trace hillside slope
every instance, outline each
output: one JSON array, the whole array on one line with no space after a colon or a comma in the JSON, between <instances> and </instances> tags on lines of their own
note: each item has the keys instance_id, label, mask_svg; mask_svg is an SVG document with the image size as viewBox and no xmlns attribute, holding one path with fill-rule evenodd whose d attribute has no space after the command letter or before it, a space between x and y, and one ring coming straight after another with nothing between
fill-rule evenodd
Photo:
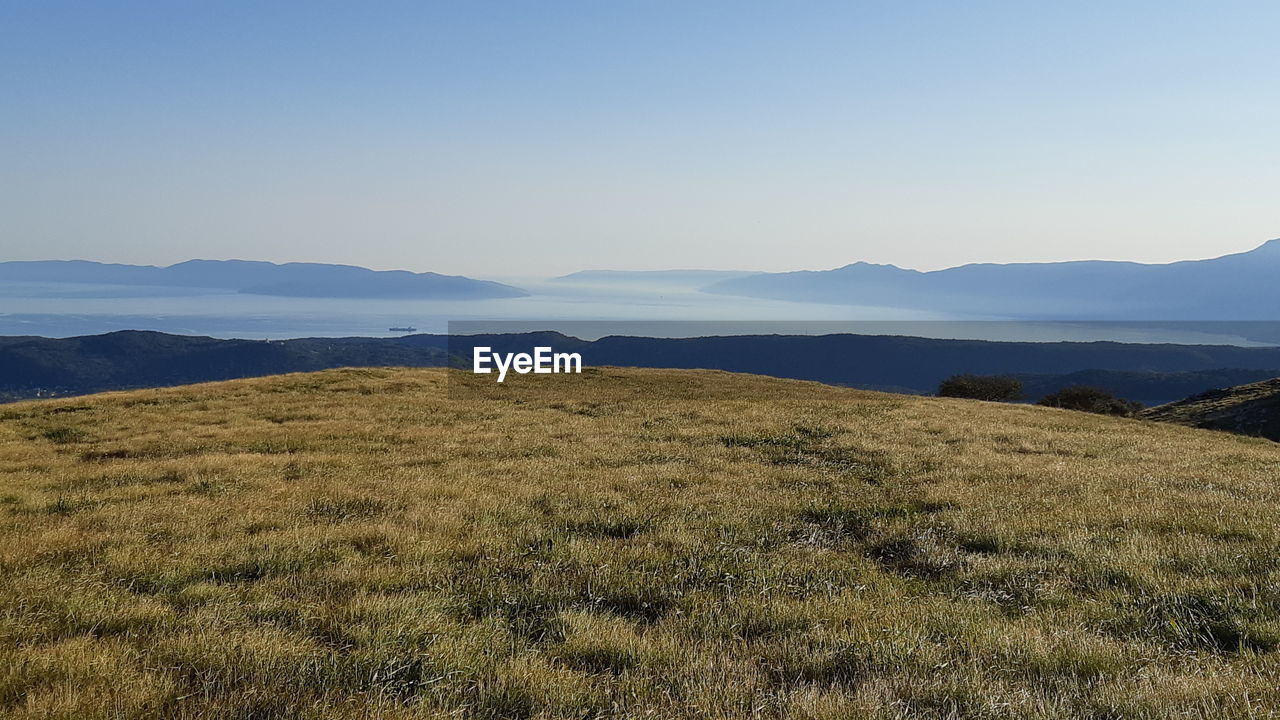
<instances>
[{"instance_id":1,"label":"hillside slope","mask_svg":"<svg viewBox=\"0 0 1280 720\"><path fill-rule=\"evenodd\" d=\"M1252 435L1280 441L1280 377L1255 383L1206 392L1181 401L1152 408L1142 414L1146 419L1177 423L1196 427L1226 431L1244 435Z\"/></svg>"},{"instance_id":2,"label":"hillside slope","mask_svg":"<svg viewBox=\"0 0 1280 720\"><path fill-rule=\"evenodd\" d=\"M1261 440L1043 408L890 395L712 371L591 370L580 376L519 376L502 385L446 385L446 371L363 368L18 404L0 409L0 716L91 718L743 718L1246 718L1280 707L1280 446Z\"/></svg>"}]
</instances>

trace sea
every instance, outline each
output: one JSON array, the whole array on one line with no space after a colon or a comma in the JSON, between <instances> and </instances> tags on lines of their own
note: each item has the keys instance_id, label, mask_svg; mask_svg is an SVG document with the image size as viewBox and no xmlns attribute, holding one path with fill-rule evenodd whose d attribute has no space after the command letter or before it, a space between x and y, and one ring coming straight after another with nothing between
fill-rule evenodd
<instances>
[{"instance_id":1,"label":"sea","mask_svg":"<svg viewBox=\"0 0 1280 720\"><path fill-rule=\"evenodd\" d=\"M527 297L482 300L358 299L280 297L169 287L133 287L60 283L0 283L0 336L72 337L124 330L149 330L182 335L269 340L311 337L389 337L411 333L559 331L589 340L609 335L688 337L715 335L848 333L985 340L1159 343L1264 346L1280 344L1280 331L1276 323L1189 323L1165 322L1030 321L1007 318L960 316L900 308L792 302L703 293L694 288L625 284L612 286L503 278L531 292Z\"/></svg>"}]
</instances>

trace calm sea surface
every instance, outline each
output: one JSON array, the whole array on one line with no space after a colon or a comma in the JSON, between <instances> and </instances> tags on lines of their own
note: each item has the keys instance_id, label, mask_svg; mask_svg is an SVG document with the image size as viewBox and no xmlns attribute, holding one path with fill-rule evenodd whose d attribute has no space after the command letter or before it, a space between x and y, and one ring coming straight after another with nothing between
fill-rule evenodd
<instances>
[{"instance_id":1,"label":"calm sea surface","mask_svg":"<svg viewBox=\"0 0 1280 720\"><path fill-rule=\"evenodd\" d=\"M412 327L423 333L446 333L450 322L470 330L559 330L585 338L610 334L680 336L775 333L786 334L817 334L848 332L1000 340L1056 341L1061 340L1255 345L1280 343L1280 336L1231 324L1006 322L996 318L964 318L904 309L798 303L707 294L688 288L603 287L527 281L519 285L534 293L530 297L472 301L329 299L289 298L171 288L130 288L49 283L7 283L0 286L0 335L75 336L130 329L227 338L276 339L300 337L395 336L390 327Z\"/></svg>"}]
</instances>

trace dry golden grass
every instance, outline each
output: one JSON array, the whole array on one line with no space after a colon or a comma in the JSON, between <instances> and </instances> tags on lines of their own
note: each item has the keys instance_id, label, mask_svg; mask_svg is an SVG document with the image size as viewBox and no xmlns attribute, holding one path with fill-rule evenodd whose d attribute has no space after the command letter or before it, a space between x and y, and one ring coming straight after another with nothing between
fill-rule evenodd
<instances>
[{"instance_id":1,"label":"dry golden grass","mask_svg":"<svg viewBox=\"0 0 1280 720\"><path fill-rule=\"evenodd\" d=\"M1040 408L888 395L716 372L602 369L579 376L525 376L448 398L443 370L334 371L0 407L0 711L12 717L119 718L640 718L1273 718L1280 703L1280 576L1277 572L1280 444L1181 427Z\"/></svg>"}]
</instances>

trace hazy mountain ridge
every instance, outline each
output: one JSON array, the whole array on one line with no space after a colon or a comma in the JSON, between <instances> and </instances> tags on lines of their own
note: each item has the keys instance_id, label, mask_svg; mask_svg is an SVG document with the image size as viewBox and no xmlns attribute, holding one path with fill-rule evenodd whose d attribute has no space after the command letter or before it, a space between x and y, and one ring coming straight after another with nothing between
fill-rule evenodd
<instances>
[{"instance_id":1,"label":"hazy mountain ridge","mask_svg":"<svg viewBox=\"0 0 1280 720\"><path fill-rule=\"evenodd\" d=\"M706 292L793 301L882 306L1023 318L1163 320L1271 320L1280 318L1280 238L1250 251L1209 259L1157 264L1111 261L1077 261L1053 263L973 264L927 272L859 262L831 270L760 274L716 282L704 288Z\"/></svg>"},{"instance_id":2,"label":"hazy mountain ridge","mask_svg":"<svg viewBox=\"0 0 1280 720\"><path fill-rule=\"evenodd\" d=\"M657 294L680 290L787 301L879 307L967 316L1057 320L1137 320L1236 321L1280 320L1280 240L1273 240L1251 251L1210 259L1158 264L1089 260L1053 263L974 264L927 272L861 262L830 270L769 273L723 270L673 270L651 271L586 270L551 279L542 290L554 295L564 293L551 287L575 288L588 295L590 288L645 288ZM0 283L66 283L83 288L116 288L143 296L160 287L217 290L280 297L412 299L488 299L522 297L530 293L510 285L465 277L397 270L379 271L349 265L193 260L166 267L108 264L85 261L33 261L0 263ZM66 290L67 297L90 291Z\"/></svg>"},{"instance_id":3,"label":"hazy mountain ridge","mask_svg":"<svg viewBox=\"0 0 1280 720\"><path fill-rule=\"evenodd\" d=\"M236 260L192 260L165 267L111 264L74 260L70 261L20 261L0 263L0 281L221 289L249 294L298 297L483 299L519 297L529 294L519 288L495 282L429 272L417 273L402 270L378 271L356 266L315 263L277 263Z\"/></svg>"}]
</instances>

